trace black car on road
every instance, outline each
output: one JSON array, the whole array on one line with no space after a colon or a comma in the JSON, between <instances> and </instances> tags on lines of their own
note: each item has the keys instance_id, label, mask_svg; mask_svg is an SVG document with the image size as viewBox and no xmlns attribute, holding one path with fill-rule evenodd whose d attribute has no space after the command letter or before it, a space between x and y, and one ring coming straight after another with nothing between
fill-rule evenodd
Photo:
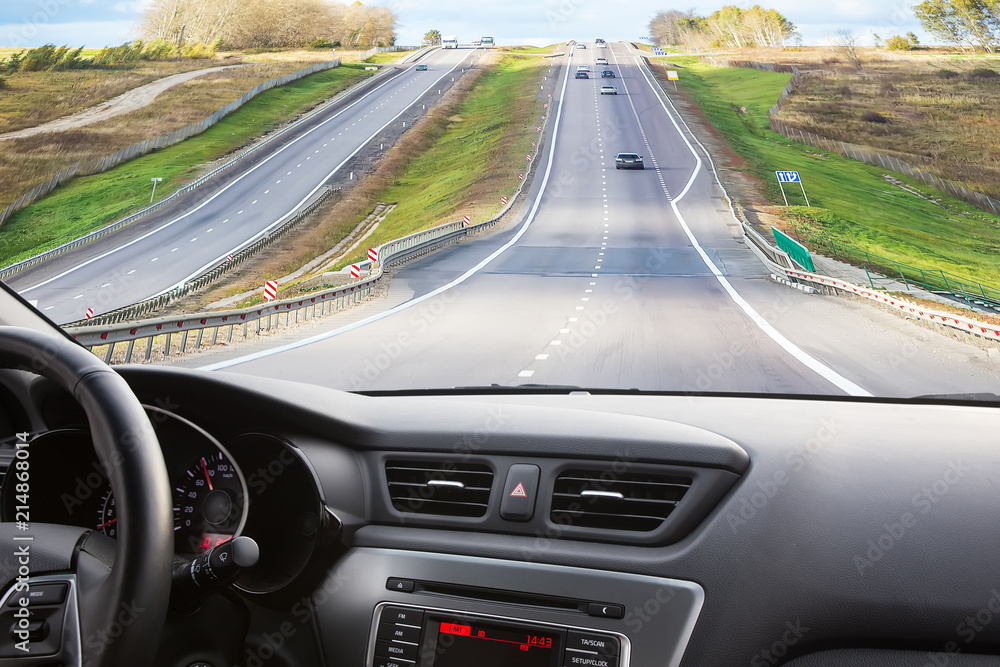
<instances>
[{"instance_id":1,"label":"black car on road","mask_svg":"<svg viewBox=\"0 0 1000 667\"><path fill-rule=\"evenodd\" d=\"M644 169L643 161L641 156L635 153L620 153L615 156L615 163L616 169Z\"/></svg>"}]
</instances>

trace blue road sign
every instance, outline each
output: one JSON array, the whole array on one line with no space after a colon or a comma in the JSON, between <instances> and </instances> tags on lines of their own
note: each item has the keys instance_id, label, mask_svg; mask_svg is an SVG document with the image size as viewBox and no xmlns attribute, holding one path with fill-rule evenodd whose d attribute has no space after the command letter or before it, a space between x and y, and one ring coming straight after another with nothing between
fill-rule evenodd
<instances>
[{"instance_id":1,"label":"blue road sign","mask_svg":"<svg viewBox=\"0 0 1000 667\"><path fill-rule=\"evenodd\" d=\"M778 171L774 173L776 173L778 181L782 183L790 183L801 182L801 179L797 171Z\"/></svg>"}]
</instances>

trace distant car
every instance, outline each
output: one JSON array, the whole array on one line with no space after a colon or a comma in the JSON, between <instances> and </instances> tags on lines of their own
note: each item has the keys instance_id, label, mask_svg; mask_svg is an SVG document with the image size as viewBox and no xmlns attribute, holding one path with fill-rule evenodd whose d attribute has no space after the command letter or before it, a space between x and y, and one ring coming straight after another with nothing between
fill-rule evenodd
<instances>
[{"instance_id":1,"label":"distant car","mask_svg":"<svg viewBox=\"0 0 1000 667\"><path fill-rule=\"evenodd\" d=\"M585 71L577 71L575 75L575 78L580 79L589 79L589 73Z\"/></svg>"},{"instance_id":2,"label":"distant car","mask_svg":"<svg viewBox=\"0 0 1000 667\"><path fill-rule=\"evenodd\" d=\"M576 48L581 49L586 49L586 45L582 43L578 43L576 46Z\"/></svg>"},{"instance_id":3,"label":"distant car","mask_svg":"<svg viewBox=\"0 0 1000 667\"><path fill-rule=\"evenodd\" d=\"M583 71L590 72L592 68L588 65L579 65L577 69L579 70L577 71Z\"/></svg>"},{"instance_id":4,"label":"distant car","mask_svg":"<svg viewBox=\"0 0 1000 667\"><path fill-rule=\"evenodd\" d=\"M605 58L600 57L595 60L596 65L607 65L609 61Z\"/></svg>"},{"instance_id":5,"label":"distant car","mask_svg":"<svg viewBox=\"0 0 1000 667\"><path fill-rule=\"evenodd\" d=\"M599 92L603 95L607 94L616 95L618 91L616 87L611 85L602 85Z\"/></svg>"},{"instance_id":6,"label":"distant car","mask_svg":"<svg viewBox=\"0 0 1000 667\"><path fill-rule=\"evenodd\" d=\"M427 71L429 67L425 64L419 64L415 66L416 71Z\"/></svg>"},{"instance_id":7,"label":"distant car","mask_svg":"<svg viewBox=\"0 0 1000 667\"><path fill-rule=\"evenodd\" d=\"M644 169L644 165L641 156L635 153L620 153L615 156L616 169Z\"/></svg>"},{"instance_id":8,"label":"distant car","mask_svg":"<svg viewBox=\"0 0 1000 667\"><path fill-rule=\"evenodd\" d=\"M602 71L602 78L615 78L616 76L613 70L607 69L606 69Z\"/></svg>"},{"instance_id":9,"label":"distant car","mask_svg":"<svg viewBox=\"0 0 1000 667\"><path fill-rule=\"evenodd\" d=\"M596 38L595 41L596 44L604 44L605 42L605 40L601 38Z\"/></svg>"}]
</instances>

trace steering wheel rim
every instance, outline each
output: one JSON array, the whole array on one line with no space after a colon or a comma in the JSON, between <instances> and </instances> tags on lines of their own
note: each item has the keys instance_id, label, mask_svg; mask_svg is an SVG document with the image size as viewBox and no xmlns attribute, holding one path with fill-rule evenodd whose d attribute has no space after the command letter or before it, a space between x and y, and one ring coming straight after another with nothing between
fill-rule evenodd
<instances>
[{"instance_id":1,"label":"steering wheel rim","mask_svg":"<svg viewBox=\"0 0 1000 667\"><path fill-rule=\"evenodd\" d=\"M0 326L0 368L25 370L50 379L75 397L87 414L96 453L109 478L118 510L119 533L112 567L89 554L102 552L102 547L88 549L83 542L102 537L89 531L82 531L82 538L73 543L71 553L62 553L70 573L79 573L80 629L83 665L98 667L127 664L152 664L167 613L173 557L173 520L169 480L158 442L146 413L124 380L94 355L66 338L19 327ZM43 567L60 560L45 550L46 534L56 550L66 551L63 527L30 524L30 530L41 531L33 544L43 556ZM6 592L15 581L18 566L13 544L5 544L0 555L0 582ZM8 523L2 532L6 536L12 534ZM32 571L31 576L44 574Z\"/></svg>"}]
</instances>

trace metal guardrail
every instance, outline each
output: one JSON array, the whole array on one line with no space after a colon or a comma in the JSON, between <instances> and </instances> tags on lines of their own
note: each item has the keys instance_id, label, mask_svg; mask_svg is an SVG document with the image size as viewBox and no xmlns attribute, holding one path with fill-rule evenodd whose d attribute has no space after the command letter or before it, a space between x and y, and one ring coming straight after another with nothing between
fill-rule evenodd
<instances>
[{"instance_id":1,"label":"metal guardrail","mask_svg":"<svg viewBox=\"0 0 1000 667\"><path fill-rule=\"evenodd\" d=\"M827 292L850 294L868 299L908 317L969 335L977 339L990 342L1000 342L1000 326L947 312L939 311L909 302L904 299L888 294L829 277L808 272L789 271L788 276L796 280L818 285Z\"/></svg>"},{"instance_id":2,"label":"metal guardrail","mask_svg":"<svg viewBox=\"0 0 1000 667\"><path fill-rule=\"evenodd\" d=\"M335 98L282 129L271 134L238 154L222 165L177 190L163 199L128 216L52 249L0 269L0 280L4 280L29 267L101 238L128 225L142 217L158 210L182 195L200 187L222 173L231 169L247 157L274 141L309 121L332 106L339 103L347 96L383 77L386 73L396 71L390 66L339 94Z\"/></svg>"},{"instance_id":3,"label":"metal guardrail","mask_svg":"<svg viewBox=\"0 0 1000 667\"><path fill-rule=\"evenodd\" d=\"M879 256L820 235L806 235L804 239L793 229L792 234L801 242L816 246L824 247L830 256L844 258L861 264L868 274L870 286L874 289L878 278L871 275L871 270L882 274L889 280L902 282L907 289L912 285L931 292L949 295L972 306L976 306L1000 309L1000 290L952 273L936 269L923 269L902 263L895 260Z\"/></svg>"},{"instance_id":4,"label":"metal guardrail","mask_svg":"<svg viewBox=\"0 0 1000 667\"><path fill-rule=\"evenodd\" d=\"M463 237L485 231L500 222L517 204L545 142L545 134L551 114L546 112L540 130L540 136L523 178L505 206L492 219L467 226L462 220L450 222L387 242L377 248L377 261L370 265L369 276L354 283L309 293L304 295L249 307L130 322L128 309L136 308L142 313L148 313L169 301L170 292L101 317L65 325L63 329L78 342L89 349L105 346L104 358L107 363L131 363L135 357L137 341L145 340L141 353L146 361L151 360L156 347L161 343L164 357L187 352L190 332L196 332L195 349L220 343L220 334L226 344L231 343L235 331L241 331L243 340L247 337L253 324L255 335L282 326L290 326L305 320L338 312L368 297L372 289L384 278L389 267ZM209 282L238 262L234 255L234 262L224 262L191 281L187 293ZM272 236L290 228L289 222L257 242L270 241ZM121 360L115 357L116 346L123 343L128 346ZM173 335L181 335L180 347L173 347ZM210 330L211 334L206 342L205 332Z\"/></svg>"}]
</instances>

